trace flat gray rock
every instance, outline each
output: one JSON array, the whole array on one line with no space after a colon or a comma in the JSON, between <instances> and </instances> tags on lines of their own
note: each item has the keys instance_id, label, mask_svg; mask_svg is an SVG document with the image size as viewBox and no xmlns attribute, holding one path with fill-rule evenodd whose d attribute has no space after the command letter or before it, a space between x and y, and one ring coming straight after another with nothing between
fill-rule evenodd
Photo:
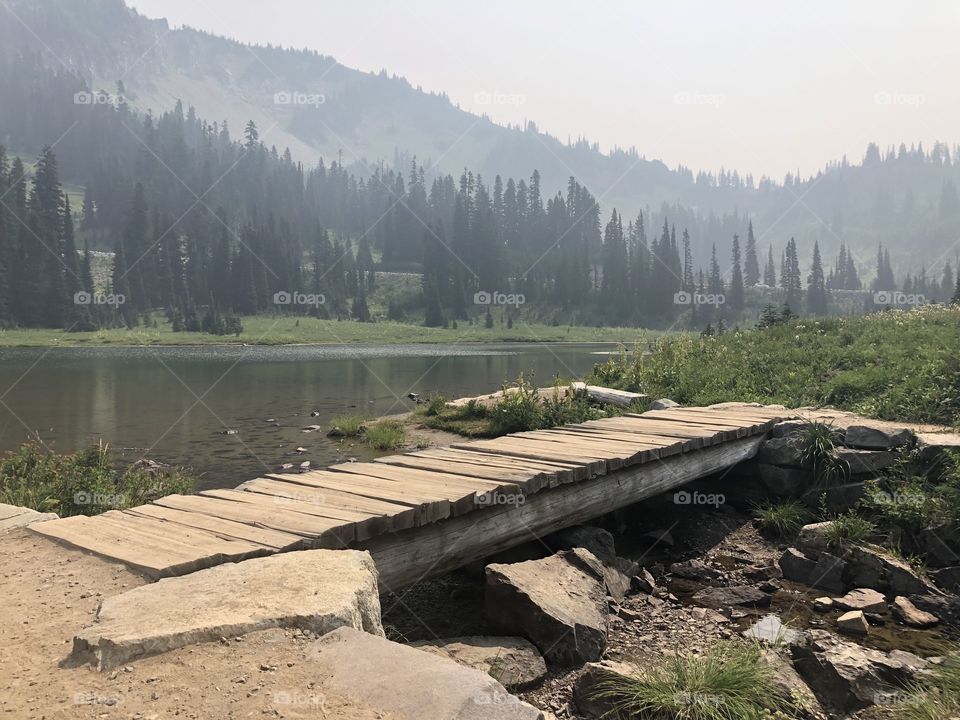
<instances>
[{"instance_id":1,"label":"flat gray rock","mask_svg":"<svg viewBox=\"0 0 960 720\"><path fill-rule=\"evenodd\" d=\"M405 720L546 720L546 714L508 693L502 684L482 671L464 666L446 658L347 627L342 627L323 636L308 651L308 662L316 667L317 689L322 693L350 698L389 716Z\"/></svg>"},{"instance_id":2,"label":"flat gray rock","mask_svg":"<svg viewBox=\"0 0 960 720\"><path fill-rule=\"evenodd\" d=\"M885 427L862 425L852 425L847 428L845 436L845 442L848 447L872 450L886 450L911 445L915 439L913 432L907 427Z\"/></svg>"},{"instance_id":3,"label":"flat gray rock","mask_svg":"<svg viewBox=\"0 0 960 720\"><path fill-rule=\"evenodd\" d=\"M18 506L0 503L0 533L27 526L36 522L40 522L58 519L58 515L54 513L41 513L29 508Z\"/></svg>"},{"instance_id":4,"label":"flat gray rock","mask_svg":"<svg viewBox=\"0 0 960 720\"><path fill-rule=\"evenodd\" d=\"M694 594L692 599L696 604L705 606L710 608L719 609L732 606L757 607L768 607L771 603L771 597L754 586L730 586L728 587L716 587L706 588Z\"/></svg>"},{"instance_id":5,"label":"flat gray rock","mask_svg":"<svg viewBox=\"0 0 960 720\"><path fill-rule=\"evenodd\" d=\"M605 588L604 566L596 557L582 547L541 559L512 564L493 564L486 567L485 611L493 627L502 633L523 636L532 641L550 663L562 666L571 666L599 660L606 646L608 609Z\"/></svg>"},{"instance_id":6,"label":"flat gray rock","mask_svg":"<svg viewBox=\"0 0 960 720\"><path fill-rule=\"evenodd\" d=\"M322 634L344 626L382 636L377 574L372 558L366 551L341 550L311 550L286 553L227 564L141 586L103 601L94 624L82 630L74 639L72 659L77 662L93 662L102 671L141 658L189 645L276 627L294 627Z\"/></svg>"},{"instance_id":7,"label":"flat gray rock","mask_svg":"<svg viewBox=\"0 0 960 720\"><path fill-rule=\"evenodd\" d=\"M509 690L522 690L540 682L547 674L545 661L534 645L520 637L494 637L464 637L414 642L410 646L450 659L462 665L482 671L502 684Z\"/></svg>"}]
</instances>

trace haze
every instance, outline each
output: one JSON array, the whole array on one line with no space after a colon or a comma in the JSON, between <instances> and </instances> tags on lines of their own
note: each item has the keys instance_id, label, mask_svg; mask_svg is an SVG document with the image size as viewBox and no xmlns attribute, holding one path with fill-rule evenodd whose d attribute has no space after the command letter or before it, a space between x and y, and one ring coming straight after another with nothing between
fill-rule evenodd
<instances>
[{"instance_id":1,"label":"haze","mask_svg":"<svg viewBox=\"0 0 960 720\"><path fill-rule=\"evenodd\" d=\"M412 0L335 3L275 0L264 14L262 3L245 0L131 0L139 12L245 41L316 49L350 67L396 73L427 90L443 91L466 110L486 114L502 124L531 120L562 139L584 136L604 148L636 146L646 156L697 169L729 168L776 177L799 169L804 176L845 155L858 160L869 140L885 145L914 141L955 140L960 98L949 89L958 58L955 44L960 7L940 1L917 4L902 2L723 3L701 2L662 3L602 2L588 7L567 0L449 4Z\"/></svg>"}]
</instances>

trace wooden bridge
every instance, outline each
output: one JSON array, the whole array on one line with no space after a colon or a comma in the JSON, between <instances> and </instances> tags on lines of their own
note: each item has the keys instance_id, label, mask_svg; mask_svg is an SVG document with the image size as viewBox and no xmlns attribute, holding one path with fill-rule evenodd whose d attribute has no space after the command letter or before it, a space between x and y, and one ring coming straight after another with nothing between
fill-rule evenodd
<instances>
[{"instance_id":1,"label":"wooden bridge","mask_svg":"<svg viewBox=\"0 0 960 720\"><path fill-rule=\"evenodd\" d=\"M547 533L582 522L729 467L752 456L772 425L797 415L781 408L729 404L720 406L652 411L379 458L372 462L342 464L307 473L266 475L232 489L210 490L194 495L170 495L145 505L95 516L75 516L31 525L32 531L55 540L123 563L154 578L184 574L205 567L271 553L312 548L368 548L377 563L383 590L395 590L424 578L440 574Z\"/></svg>"}]
</instances>

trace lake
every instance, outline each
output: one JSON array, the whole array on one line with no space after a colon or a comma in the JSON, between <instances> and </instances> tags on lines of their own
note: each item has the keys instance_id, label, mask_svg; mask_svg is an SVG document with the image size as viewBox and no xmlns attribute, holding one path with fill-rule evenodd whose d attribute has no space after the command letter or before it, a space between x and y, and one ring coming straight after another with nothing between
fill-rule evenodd
<instances>
[{"instance_id":1,"label":"lake","mask_svg":"<svg viewBox=\"0 0 960 720\"><path fill-rule=\"evenodd\" d=\"M267 472L277 472L282 463L309 460L315 468L355 457L369 457L363 447L341 446L324 435L334 417L345 414L381 415L401 413L416 407L406 396L412 392L428 396L439 392L449 398L487 393L524 372L540 385L549 385L555 375L578 379L617 347L610 344L543 343L485 344L452 343L440 345L238 346L55 348L0 349L0 450L11 450L35 433L51 449L65 453L101 440L113 446L117 458L128 463L143 457L193 468L201 477L200 487L230 487ZM320 424L322 431L302 433L303 426ZM297 445L308 449L302 456L292 454Z\"/></svg>"}]
</instances>

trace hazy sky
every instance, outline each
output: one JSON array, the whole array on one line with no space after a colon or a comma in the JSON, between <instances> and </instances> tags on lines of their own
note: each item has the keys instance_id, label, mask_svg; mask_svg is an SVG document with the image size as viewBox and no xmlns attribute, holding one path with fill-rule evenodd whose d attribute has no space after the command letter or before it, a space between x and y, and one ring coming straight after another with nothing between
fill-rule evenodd
<instances>
[{"instance_id":1,"label":"hazy sky","mask_svg":"<svg viewBox=\"0 0 960 720\"><path fill-rule=\"evenodd\" d=\"M584 136L604 148L636 146L643 155L696 169L725 167L779 178L790 169L806 174L845 154L859 161L867 143L960 142L960 95L958 91L960 3L941 0L910 2L859 0L800 2L680 0L674 2L533 0L487 0L483 2L403 0L352 0L338 3L301 0L127 0L142 13L246 41L316 49L353 68L393 72L428 90L443 90L466 110L488 114L498 122L536 121L541 128L563 139Z\"/></svg>"}]
</instances>

